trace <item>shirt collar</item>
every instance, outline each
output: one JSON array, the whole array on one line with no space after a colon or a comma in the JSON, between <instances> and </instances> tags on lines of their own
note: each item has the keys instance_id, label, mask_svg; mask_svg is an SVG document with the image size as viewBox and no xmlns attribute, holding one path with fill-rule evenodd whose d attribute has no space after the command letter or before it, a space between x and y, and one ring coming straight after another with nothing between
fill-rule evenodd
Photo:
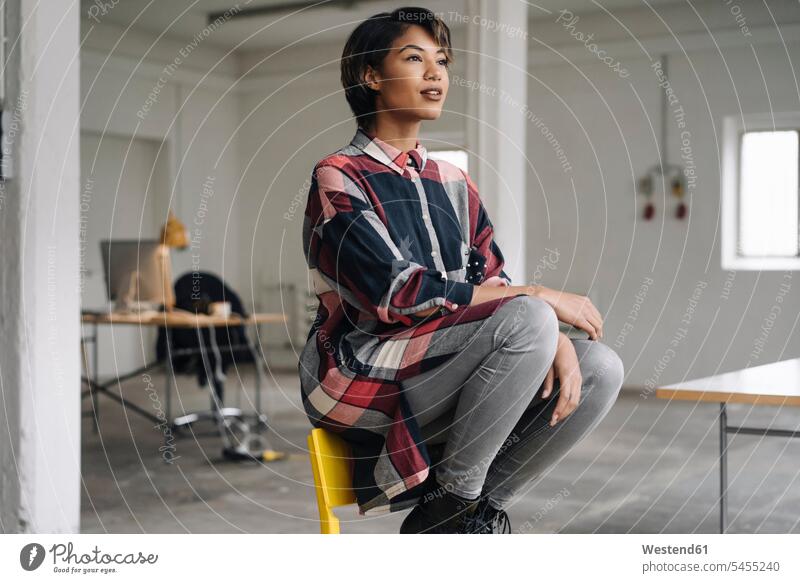
<instances>
[{"instance_id":1,"label":"shirt collar","mask_svg":"<svg viewBox=\"0 0 800 583\"><path fill-rule=\"evenodd\" d=\"M427 159L427 150L417 139L415 149L405 152L381 140L376 136L359 127L351 141L351 145L355 146L371 157L389 167L400 174L403 174L409 156L413 157L419 166L419 173L424 169Z\"/></svg>"}]
</instances>

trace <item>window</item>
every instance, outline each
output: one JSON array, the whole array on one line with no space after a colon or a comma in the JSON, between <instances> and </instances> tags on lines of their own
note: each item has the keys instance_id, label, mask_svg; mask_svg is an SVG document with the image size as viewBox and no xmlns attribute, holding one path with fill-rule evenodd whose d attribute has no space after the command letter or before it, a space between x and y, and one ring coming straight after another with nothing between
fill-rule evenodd
<instances>
[{"instance_id":1,"label":"window","mask_svg":"<svg viewBox=\"0 0 800 583\"><path fill-rule=\"evenodd\" d=\"M725 128L722 187L722 269L765 270L800 269L800 184L798 180L800 165L800 113L769 116L750 116L725 118Z\"/></svg>"},{"instance_id":2,"label":"window","mask_svg":"<svg viewBox=\"0 0 800 583\"><path fill-rule=\"evenodd\" d=\"M464 172L468 173L468 153L464 150L434 150L429 152L429 157L433 159L443 160L451 163L463 170Z\"/></svg>"}]
</instances>

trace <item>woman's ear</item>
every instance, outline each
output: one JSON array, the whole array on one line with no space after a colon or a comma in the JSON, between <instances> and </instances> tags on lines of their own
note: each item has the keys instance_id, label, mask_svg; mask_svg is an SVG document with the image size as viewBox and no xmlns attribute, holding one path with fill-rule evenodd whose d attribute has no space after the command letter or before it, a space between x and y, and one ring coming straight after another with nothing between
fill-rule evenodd
<instances>
[{"instance_id":1,"label":"woman's ear","mask_svg":"<svg viewBox=\"0 0 800 583\"><path fill-rule=\"evenodd\" d=\"M380 75L369 64L364 74L364 83L366 87L373 90L373 91L380 92Z\"/></svg>"}]
</instances>

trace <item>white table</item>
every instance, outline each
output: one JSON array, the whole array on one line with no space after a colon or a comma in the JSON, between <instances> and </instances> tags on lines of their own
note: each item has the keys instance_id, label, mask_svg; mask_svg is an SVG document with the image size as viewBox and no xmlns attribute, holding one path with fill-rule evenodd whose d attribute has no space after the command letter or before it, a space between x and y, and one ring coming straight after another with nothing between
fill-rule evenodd
<instances>
[{"instance_id":1,"label":"white table","mask_svg":"<svg viewBox=\"0 0 800 583\"><path fill-rule=\"evenodd\" d=\"M800 431L753 427L741 427L728 425L726 405L730 403L744 403L754 405L789 406L800 406L800 358L792 359L665 386L656 390L656 398L719 403L720 467L720 532L724 533L727 526L727 450L729 433L790 438L800 437Z\"/></svg>"}]
</instances>

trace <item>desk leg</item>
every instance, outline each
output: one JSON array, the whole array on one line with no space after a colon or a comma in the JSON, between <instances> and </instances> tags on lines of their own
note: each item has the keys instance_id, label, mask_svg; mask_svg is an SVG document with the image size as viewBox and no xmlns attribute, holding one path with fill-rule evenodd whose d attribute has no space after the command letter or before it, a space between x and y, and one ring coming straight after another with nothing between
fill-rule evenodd
<instances>
[{"instance_id":1,"label":"desk leg","mask_svg":"<svg viewBox=\"0 0 800 583\"><path fill-rule=\"evenodd\" d=\"M720 521L719 523L720 533L725 533L727 525L727 449L728 445L727 432L727 418L726 403L720 403L720 413L719 417L720 423L719 427L720 435L720 454L719 458L720 476L720 495L719 499L720 509Z\"/></svg>"},{"instance_id":2,"label":"desk leg","mask_svg":"<svg viewBox=\"0 0 800 583\"><path fill-rule=\"evenodd\" d=\"M98 333L99 327L97 322L93 323L92 350L92 357L93 361L92 366L92 383L96 385L98 382L98 376L99 364L98 357L99 353L98 344L99 344ZM93 405L93 431L96 435L99 431L99 398L98 391L90 385Z\"/></svg>"},{"instance_id":3,"label":"desk leg","mask_svg":"<svg viewBox=\"0 0 800 583\"><path fill-rule=\"evenodd\" d=\"M172 349L171 330L169 326L165 326L166 360L166 365L164 369L166 379L165 384L166 416L166 421L171 431L173 428L173 419L171 411L172 406L171 401L172 380L174 377L174 372L172 358Z\"/></svg>"},{"instance_id":4,"label":"desk leg","mask_svg":"<svg viewBox=\"0 0 800 583\"><path fill-rule=\"evenodd\" d=\"M263 383L263 372L261 366L263 362L261 358L261 352L257 344L248 338L247 343L250 352L254 362L255 374L255 404L257 425L266 429L268 427L266 415L262 411L262 398L261 394ZM256 333L256 339L261 337ZM254 328L257 330L257 326Z\"/></svg>"}]
</instances>

